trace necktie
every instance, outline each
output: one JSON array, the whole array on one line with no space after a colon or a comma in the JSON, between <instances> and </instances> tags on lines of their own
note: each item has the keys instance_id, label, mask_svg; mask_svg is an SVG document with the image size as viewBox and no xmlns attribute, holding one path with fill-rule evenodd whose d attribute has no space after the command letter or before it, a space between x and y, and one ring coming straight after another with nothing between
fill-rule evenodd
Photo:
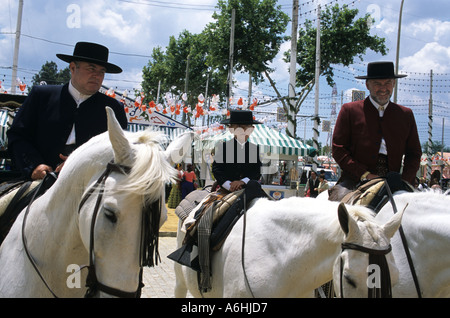
<instances>
[{"instance_id":1,"label":"necktie","mask_svg":"<svg viewBox=\"0 0 450 318\"><path fill-rule=\"evenodd\" d=\"M378 110L382 112L384 112L385 108L384 106L379 106Z\"/></svg>"}]
</instances>

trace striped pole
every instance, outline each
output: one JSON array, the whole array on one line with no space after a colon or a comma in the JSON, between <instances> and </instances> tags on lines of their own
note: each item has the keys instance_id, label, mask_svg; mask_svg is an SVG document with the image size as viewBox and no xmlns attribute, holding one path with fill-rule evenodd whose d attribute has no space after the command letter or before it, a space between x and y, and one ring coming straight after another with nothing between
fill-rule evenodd
<instances>
[{"instance_id":1,"label":"striped pole","mask_svg":"<svg viewBox=\"0 0 450 318\"><path fill-rule=\"evenodd\" d=\"M428 119L429 117L428 126L428 132L427 163L427 180L431 180L432 159L432 155L431 151L432 147L432 133L433 113L432 92L432 84L433 72L431 69L430 74L430 89L429 108L429 112Z\"/></svg>"}]
</instances>

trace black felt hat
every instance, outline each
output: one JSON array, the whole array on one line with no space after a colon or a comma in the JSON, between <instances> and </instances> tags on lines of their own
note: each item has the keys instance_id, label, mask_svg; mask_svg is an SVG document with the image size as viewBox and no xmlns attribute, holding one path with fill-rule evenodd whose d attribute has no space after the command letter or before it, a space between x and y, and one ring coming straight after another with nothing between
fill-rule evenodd
<instances>
[{"instance_id":1,"label":"black felt hat","mask_svg":"<svg viewBox=\"0 0 450 318\"><path fill-rule=\"evenodd\" d=\"M221 121L221 124L230 125L234 124L247 125L258 124L262 124L262 123L253 119L253 115L251 111L245 110L233 110L231 111L230 112L230 118Z\"/></svg>"},{"instance_id":2,"label":"black felt hat","mask_svg":"<svg viewBox=\"0 0 450 318\"><path fill-rule=\"evenodd\" d=\"M395 74L394 69L394 63L392 62L372 62L368 64L367 69L367 75L363 76L357 76L354 78L361 79L383 79L400 78L408 76L403 74L399 75Z\"/></svg>"},{"instance_id":3,"label":"black felt hat","mask_svg":"<svg viewBox=\"0 0 450 318\"><path fill-rule=\"evenodd\" d=\"M104 46L99 44L87 42L78 42L75 46L73 53L73 55L60 54L56 54L57 57L64 61L69 63L73 61L82 61L96 64L102 66L106 68L106 73L121 73L122 69L118 66L108 62L109 49Z\"/></svg>"}]
</instances>

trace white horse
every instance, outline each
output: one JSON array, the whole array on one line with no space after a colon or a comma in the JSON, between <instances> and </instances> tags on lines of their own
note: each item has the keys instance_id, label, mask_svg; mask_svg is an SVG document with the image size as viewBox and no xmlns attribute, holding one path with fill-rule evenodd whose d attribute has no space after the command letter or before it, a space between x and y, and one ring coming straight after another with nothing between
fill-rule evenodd
<instances>
[{"instance_id":1,"label":"white horse","mask_svg":"<svg viewBox=\"0 0 450 318\"><path fill-rule=\"evenodd\" d=\"M394 194L395 203L399 212L406 208L402 222L402 226L411 255L422 297L450 297L450 196L433 191L409 193ZM418 297L418 293L414 283L401 238L398 231L392 239L392 252L399 270L399 281L393 288L393 297ZM382 222L390 218L393 214L392 204L387 203L375 218Z\"/></svg>"},{"instance_id":2,"label":"white horse","mask_svg":"<svg viewBox=\"0 0 450 318\"><path fill-rule=\"evenodd\" d=\"M270 201L266 199L257 199L253 206L246 212L245 241L243 241L244 216L237 222L220 250L214 253L211 260L212 277L211 282L212 288L209 292L203 293L203 297L312 297L316 288L332 279L332 265L340 249L344 234L340 228L337 213L339 203L308 198L292 197L278 201ZM175 263L176 280L175 297L185 297L187 289L195 297L202 297L198 289L197 273L189 268ZM348 206L349 212L367 220L372 217L368 209ZM177 239L179 247L184 238L184 234L179 227ZM242 253L242 246L244 246L244 259Z\"/></svg>"},{"instance_id":3,"label":"white horse","mask_svg":"<svg viewBox=\"0 0 450 318\"><path fill-rule=\"evenodd\" d=\"M337 214L339 202L296 197L275 201L259 198L247 212L245 239L243 244L243 216L236 224L221 249L212 255L211 263L212 273L212 291L203 294L204 297L308 297L313 295L314 289L331 280L334 262L340 253L344 235L339 223ZM430 193L399 193L393 195L399 211L409 204L403 218L403 227L406 234L420 284L422 297L435 297L450 296L450 219L448 209L450 197L442 194ZM404 248L396 233L391 242L392 250L399 272L399 279L392 291L394 297L418 297L404 255ZM177 283L175 290L175 297L185 297L187 288L194 297L203 296L198 292L197 273L187 267L175 264ZM374 219L384 225L394 215L389 202ZM351 215L367 215L364 219L369 219L370 210L356 206L346 206ZM180 247L185 234L179 230L177 240ZM244 247L244 260L242 256L242 246ZM247 278L247 285L243 268Z\"/></svg>"},{"instance_id":4,"label":"white horse","mask_svg":"<svg viewBox=\"0 0 450 318\"><path fill-rule=\"evenodd\" d=\"M80 147L69 156L57 180L49 190L31 204L29 210L22 211L0 248L0 297L78 297L86 294L85 280L89 270L89 296L135 296L139 294L140 274L143 265L151 265L156 254L159 228L167 217L163 202L159 205L155 204L162 196L166 182L172 181L176 174L171 161L183 143L191 140L190 134L180 138L163 152L160 143L164 137L163 133L151 131L132 133L122 131L111 109L107 107L108 123L108 132L95 137ZM89 265L89 269L82 269L84 265Z\"/></svg>"},{"instance_id":5,"label":"white horse","mask_svg":"<svg viewBox=\"0 0 450 318\"><path fill-rule=\"evenodd\" d=\"M338 212L339 220L345 236L341 254L337 257L333 270L333 277L334 291L338 297L392 297L391 286L396 284L399 276L399 272L391 252L390 240L401 224L402 216L404 211L394 214L390 220L385 224L381 225L372 220L369 222L365 219L354 219L349 216L344 204L340 204Z\"/></svg>"}]
</instances>

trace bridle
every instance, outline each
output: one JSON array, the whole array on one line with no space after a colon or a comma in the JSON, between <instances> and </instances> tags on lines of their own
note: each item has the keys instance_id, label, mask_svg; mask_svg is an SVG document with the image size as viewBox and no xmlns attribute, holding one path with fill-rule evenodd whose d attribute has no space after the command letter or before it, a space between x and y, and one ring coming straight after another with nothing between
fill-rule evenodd
<instances>
[{"instance_id":1,"label":"bridle","mask_svg":"<svg viewBox=\"0 0 450 318\"><path fill-rule=\"evenodd\" d=\"M390 277L390 273L388 264L386 260L386 255L391 252L392 248L390 244L385 248L381 249L374 249L365 247L357 244L351 243L341 243L342 251L347 249L359 251L365 253L369 254L369 264L374 264L379 266L381 272L380 277L380 281L381 285L379 289L375 286L371 288L368 285L368 298L392 298L391 281ZM343 289L343 260L341 256L340 261L340 294L341 298L344 298Z\"/></svg>"},{"instance_id":2,"label":"bridle","mask_svg":"<svg viewBox=\"0 0 450 318\"><path fill-rule=\"evenodd\" d=\"M89 265L81 267L88 268L88 274L86 280L87 291L84 297L89 298L93 297L100 291L116 297L129 298L139 297L143 286L142 280L143 270L143 266L152 266L158 262L159 257L158 248L159 226L161 206L161 199L148 205L144 206L142 213L140 253L139 257L140 269L140 281L135 292L128 292L115 288L107 286L98 281L95 268L94 243L95 222L102 202L106 180L111 173L115 172L126 175L131 171L131 167L121 165L110 161L105 170L93 186L91 186L81 200L78 210L78 215L82 207L94 192L98 190L98 194L91 221L90 232L89 257ZM57 297L48 284L40 272L27 247L26 240L24 232L26 219L31 205L34 199L33 198L26 210L23 222L22 234L25 251L30 261L41 279L47 288L55 298Z\"/></svg>"}]
</instances>

